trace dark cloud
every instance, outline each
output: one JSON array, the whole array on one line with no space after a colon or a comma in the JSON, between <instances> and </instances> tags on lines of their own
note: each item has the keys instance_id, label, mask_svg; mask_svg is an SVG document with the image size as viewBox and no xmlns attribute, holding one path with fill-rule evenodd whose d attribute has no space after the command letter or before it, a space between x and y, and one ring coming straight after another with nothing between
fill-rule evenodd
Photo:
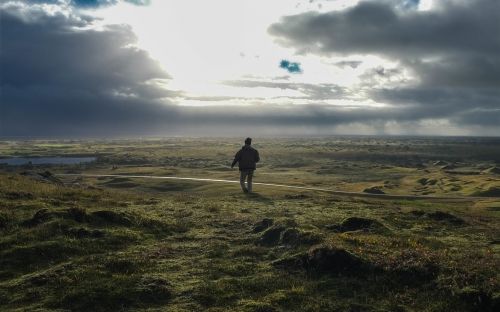
<instances>
[{"instance_id":1,"label":"dark cloud","mask_svg":"<svg viewBox=\"0 0 500 312\"><path fill-rule=\"evenodd\" d=\"M128 26L110 26L100 31L83 29L89 22L66 14L44 15L39 7L34 11L20 11L15 5L2 10L1 26L2 52L0 61L1 73L1 114L0 131L3 135L58 134L63 129L68 134L126 131L143 127L146 132L154 130L158 125L168 121L176 113L174 107L167 104L180 94L162 88L157 84L169 78L156 61L152 60L145 51L133 47L136 38Z\"/></svg>"},{"instance_id":2,"label":"dark cloud","mask_svg":"<svg viewBox=\"0 0 500 312\"><path fill-rule=\"evenodd\" d=\"M292 90L301 92L306 95L303 97L295 97L299 99L306 99L318 101L322 100L343 99L347 98L349 95L349 91L345 88L339 86L335 84L314 84L304 83L282 82L269 81L249 80L235 80L231 81L222 82L226 85L236 87L255 88L259 87L280 89L285 90Z\"/></svg>"},{"instance_id":3,"label":"dark cloud","mask_svg":"<svg viewBox=\"0 0 500 312\"><path fill-rule=\"evenodd\" d=\"M120 0L26 0L23 2L27 3L40 4L40 3L55 4L67 4L78 7L87 8L94 8L103 6L116 5ZM149 5L151 2L151 0L121 0L124 2L130 3L136 5Z\"/></svg>"},{"instance_id":4,"label":"dark cloud","mask_svg":"<svg viewBox=\"0 0 500 312\"><path fill-rule=\"evenodd\" d=\"M301 66L300 68L300 63L295 62L291 62L287 60L281 60L280 63L279 67L286 70L290 73L301 73L302 71Z\"/></svg>"},{"instance_id":5,"label":"dark cloud","mask_svg":"<svg viewBox=\"0 0 500 312\"><path fill-rule=\"evenodd\" d=\"M361 62L363 61L338 61L340 62L335 62L334 65L339 67L343 68L347 67L356 68L363 63Z\"/></svg>"},{"instance_id":6,"label":"dark cloud","mask_svg":"<svg viewBox=\"0 0 500 312\"><path fill-rule=\"evenodd\" d=\"M303 53L315 53L327 55L336 54L350 54L354 53L411 58L446 54L450 53L487 55L498 52L500 47L500 38L498 34L500 27L498 21L500 13L500 2L495 0L483 0L469 1L465 4L444 0L448 6L431 11L414 11L403 13L397 11L386 3L375 1L364 1L355 6L345 10L326 13L309 12L297 15L284 17L281 22L270 26L269 30L283 45L292 47Z\"/></svg>"},{"instance_id":7,"label":"dark cloud","mask_svg":"<svg viewBox=\"0 0 500 312\"><path fill-rule=\"evenodd\" d=\"M380 32L399 32L399 27L409 27L408 21L428 14L454 20L450 14L461 11L461 4L453 5L451 11L441 8L434 12L398 11L385 4L374 4L376 16L371 18L366 11L367 5L362 3L346 11L325 14L311 13L285 19L279 29L285 29L284 25L290 22L292 27L298 28L317 23L329 26L327 20L334 16L336 27L352 32L354 38L341 40L341 48L337 51L336 42L322 41L329 33L338 34L336 29L315 27L308 36L317 40L316 47L307 51L324 55L343 54L375 54L395 60L400 67L381 67L367 71L362 78L364 82L354 90L332 83L314 84L293 82L290 75L266 81L264 77L250 77L246 80L225 81L226 85L242 88L273 88L299 91L305 95L292 98L296 102L304 101L303 105L279 105L266 103L266 99L222 96L207 96L191 97L164 88L170 77L146 52L135 47L136 38L131 29L123 25L108 26L98 31L91 29L94 19L75 13L74 8L67 12L47 14L42 6L8 5L1 9L0 29L2 42L0 61L0 136L45 136L52 137L158 135L239 135L243 136L287 134L291 135L335 133L339 127L350 133L385 134L395 123L408 134L420 127L419 121L430 119L446 119L455 124L476 127L476 134L492 134L477 128L478 124L498 130L500 92L495 85L498 79L498 60L492 56L496 43L489 33L485 34L490 43L479 37L472 42L480 46L457 48L459 39L444 38L439 44L444 48L420 47L423 41L402 40L410 46L390 42L403 34L382 36L373 40L386 40L387 46L379 49L370 47L355 38L360 25L350 25L362 21L350 16L358 14L366 17L365 27L372 28L387 21L396 23ZM359 99L364 96L389 105L376 107L333 106L325 104L328 100ZM251 106L229 106L195 107L177 106L183 99L212 102L237 100L251 102ZM304 51L309 39L300 37L303 30L296 30L295 35L274 33L299 51ZM404 84L404 70L411 70L422 82L411 85ZM443 29L441 20L428 19L424 22L437 25L436 29L423 24L427 31ZM359 64L350 60L336 65L355 67ZM398 87L388 87L385 83L398 81ZM484 23L494 26L486 13ZM465 25L474 17L463 16ZM459 30L463 35L468 35L468 31ZM422 36L426 32L414 30ZM468 15L480 14L474 11ZM499 33L491 28L492 33Z\"/></svg>"},{"instance_id":8,"label":"dark cloud","mask_svg":"<svg viewBox=\"0 0 500 312\"><path fill-rule=\"evenodd\" d=\"M118 0L71 0L71 3L77 6L88 7L96 7L101 6L112 5L118 3ZM148 5L152 2L149 0L122 0L125 2L131 3L135 5Z\"/></svg>"},{"instance_id":9,"label":"dark cloud","mask_svg":"<svg viewBox=\"0 0 500 312\"><path fill-rule=\"evenodd\" d=\"M498 89L500 79L500 1L494 0L461 1L455 0L437 1L437 7L429 11L399 10L390 5L391 1L363 1L348 9L326 13L311 12L285 17L280 22L270 26L269 33L275 36L280 44L290 47L303 54L311 53L325 56L338 55L376 55L396 63L397 68L374 68L363 74L361 85L366 88L373 86L367 93L376 101L402 107L416 118L444 118L456 123L483 125L499 125L500 93ZM404 72L410 73L414 78L413 83L408 82ZM405 1L410 5L416 5L418 1Z\"/></svg>"}]
</instances>

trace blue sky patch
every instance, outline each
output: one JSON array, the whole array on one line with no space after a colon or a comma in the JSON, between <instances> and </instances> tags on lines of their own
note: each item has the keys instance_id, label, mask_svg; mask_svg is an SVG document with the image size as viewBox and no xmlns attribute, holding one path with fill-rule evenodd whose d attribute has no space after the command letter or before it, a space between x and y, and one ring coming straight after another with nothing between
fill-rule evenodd
<instances>
[{"instance_id":1,"label":"blue sky patch","mask_svg":"<svg viewBox=\"0 0 500 312\"><path fill-rule=\"evenodd\" d=\"M280 64L280 68L282 68L286 70L290 73L301 73L302 71L301 66L300 68L300 63L295 62L291 62L287 60L281 60Z\"/></svg>"}]
</instances>

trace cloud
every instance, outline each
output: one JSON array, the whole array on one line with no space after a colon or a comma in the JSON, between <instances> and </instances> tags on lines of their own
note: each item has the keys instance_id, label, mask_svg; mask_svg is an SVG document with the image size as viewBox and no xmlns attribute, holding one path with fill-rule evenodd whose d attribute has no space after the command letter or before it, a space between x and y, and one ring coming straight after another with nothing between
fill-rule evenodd
<instances>
[{"instance_id":1,"label":"cloud","mask_svg":"<svg viewBox=\"0 0 500 312\"><path fill-rule=\"evenodd\" d=\"M289 97L290 101L303 105L275 104L268 98L237 97L218 94L191 96L167 88L172 77L146 52L136 47L137 38L127 25L109 25L96 30L92 28L95 20L71 6L57 4L70 2L60 0L52 8L12 1L1 7L0 29L2 41L1 67L0 136L39 136L53 137L171 135L212 135L245 136L286 134L295 135L344 133L359 134L498 134L499 116L498 66L495 29L472 41L477 46L461 46L459 36L449 31L456 39L443 37L437 48L425 40L438 40L439 36L429 33L445 29L442 18L449 20L451 25L457 25L455 14L468 12L461 20L475 31L487 26L474 25L482 20L470 16L478 14L467 5L458 3L429 12L395 10L386 4L362 3L346 10L327 13L308 13L286 18L270 28L283 32L270 31L285 44L300 52L327 56L356 54L344 61L335 59L336 68L349 67L358 71L366 67L361 54L375 54L394 61L393 65L368 69L357 86L347 88L334 83L318 83L296 82L295 78L305 77L293 75L272 78L261 76L222 82L226 86L241 88L269 88L298 91L300 95ZM361 21L376 34L379 48L370 46L357 39ZM225 104L211 107L190 107L177 105L184 100L213 102ZM388 105L380 107L363 107L341 102L369 99ZM411 28L413 19L421 19L425 31L400 32L400 28ZM351 33L352 38L333 41L327 36L340 36L337 27ZM411 71L418 81L409 82L405 80L406 71ZM406 35L414 39L399 44L391 42ZM239 100L252 105L225 105L233 100ZM487 16L498 13L485 12L484 23L494 26ZM375 7L375 18L365 11L370 5ZM386 22L395 24L380 30L373 29ZM365 14L366 19L357 20L356 14ZM460 29L460 34L468 36L468 30ZM335 28L328 26L333 15ZM298 29L288 34L288 26ZM310 38L315 38L315 44L310 44ZM339 105L331 105L330 101L337 101ZM423 19L427 14L433 18Z\"/></svg>"},{"instance_id":2,"label":"cloud","mask_svg":"<svg viewBox=\"0 0 500 312\"><path fill-rule=\"evenodd\" d=\"M2 75L0 86L2 91L0 133L4 135L19 135L40 134L53 135L63 132L70 134L126 131L143 127L146 132L169 120L176 112L171 104L180 93L168 90L163 87L170 77L146 52L133 46L136 38L129 27L122 25L109 26L100 31L85 29L93 21L83 20L68 13L46 14L41 7L27 9L21 5L11 6L1 10L2 17L1 22L2 54L0 60Z\"/></svg>"},{"instance_id":3,"label":"cloud","mask_svg":"<svg viewBox=\"0 0 500 312\"><path fill-rule=\"evenodd\" d=\"M77 6L86 7L96 7L100 6L113 5L119 2L118 0L71 0L71 3ZM149 0L123 0L123 2L132 3L130 4L139 5L148 5L152 2Z\"/></svg>"},{"instance_id":4,"label":"cloud","mask_svg":"<svg viewBox=\"0 0 500 312\"><path fill-rule=\"evenodd\" d=\"M25 3L40 4L44 3L49 4L56 4L71 5L76 7L89 8L94 8L104 6L114 5L120 2L120 0L24 0ZM121 0L123 2L129 3L140 6L149 5L151 2L151 0Z\"/></svg>"},{"instance_id":5,"label":"cloud","mask_svg":"<svg viewBox=\"0 0 500 312\"><path fill-rule=\"evenodd\" d=\"M444 0L448 5L432 11L415 11L404 13L398 12L384 2L370 1L364 1L353 7L344 10L325 13L309 12L282 18L280 23L272 24L269 29L269 33L277 37L281 44L294 48L300 53L312 53L326 55L341 54L375 54L385 56L392 56L409 58L452 53L465 54L488 54L498 51L500 44L500 40L498 36L498 20L500 9L500 2L493 0L483 0L469 1L465 4Z\"/></svg>"},{"instance_id":6,"label":"cloud","mask_svg":"<svg viewBox=\"0 0 500 312\"><path fill-rule=\"evenodd\" d=\"M300 63L295 62L291 62L287 60L281 60L280 64L280 68L282 68L286 70L290 73L301 73L302 71L301 66L300 68Z\"/></svg>"},{"instance_id":7,"label":"cloud","mask_svg":"<svg viewBox=\"0 0 500 312\"><path fill-rule=\"evenodd\" d=\"M388 1L363 1L352 7L343 10L324 13L312 12L283 17L280 22L271 25L267 31L282 45L293 49L300 54L314 54L327 57L375 55L392 62L396 67L388 69L383 67L370 69L361 76L361 86L368 90L367 94L373 100L406 110L417 120L421 118L444 118L456 124L499 125L500 93L498 89L500 82L500 28L500 2L495 0L460 1L456 0L444 0L438 2L433 10L424 11L395 9ZM336 63L340 66L349 65L347 61Z\"/></svg>"},{"instance_id":8,"label":"cloud","mask_svg":"<svg viewBox=\"0 0 500 312\"><path fill-rule=\"evenodd\" d=\"M349 95L347 89L335 84L320 84L304 83L282 82L269 81L249 80L234 80L222 82L223 84L234 87L255 88L263 87L264 88L275 88L285 90L294 90L302 93L306 96L294 98L307 99L316 101L338 99L346 99Z\"/></svg>"}]
</instances>

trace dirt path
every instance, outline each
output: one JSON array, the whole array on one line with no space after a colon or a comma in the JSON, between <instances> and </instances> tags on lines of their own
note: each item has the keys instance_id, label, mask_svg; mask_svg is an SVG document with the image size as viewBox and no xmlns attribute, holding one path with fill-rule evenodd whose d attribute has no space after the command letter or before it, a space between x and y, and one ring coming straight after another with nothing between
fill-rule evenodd
<instances>
[{"instance_id":1,"label":"dirt path","mask_svg":"<svg viewBox=\"0 0 500 312\"><path fill-rule=\"evenodd\" d=\"M340 191L332 189L324 188L300 186L257 182L253 182L254 185L260 185L273 187L294 189L327 192L336 195L345 196L368 197L384 199L396 199L419 200L419 199L430 200L459 201L472 201L480 199L492 199L489 197L455 196L439 196L417 195L374 194L359 192ZM216 179L203 178L185 177L163 176L137 175L115 174L54 174L55 176L64 177L86 177L90 178L109 177L121 177L143 179L155 179L178 180L221 183L235 183L239 184L239 181L234 180Z\"/></svg>"}]
</instances>

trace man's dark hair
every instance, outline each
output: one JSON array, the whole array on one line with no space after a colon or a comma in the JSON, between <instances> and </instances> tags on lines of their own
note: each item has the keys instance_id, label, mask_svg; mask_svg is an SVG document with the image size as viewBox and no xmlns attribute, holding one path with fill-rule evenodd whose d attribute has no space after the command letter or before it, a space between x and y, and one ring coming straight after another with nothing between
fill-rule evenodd
<instances>
[{"instance_id":1,"label":"man's dark hair","mask_svg":"<svg viewBox=\"0 0 500 312\"><path fill-rule=\"evenodd\" d=\"M247 145L251 145L252 139L248 137L248 138L245 139L245 144Z\"/></svg>"}]
</instances>

